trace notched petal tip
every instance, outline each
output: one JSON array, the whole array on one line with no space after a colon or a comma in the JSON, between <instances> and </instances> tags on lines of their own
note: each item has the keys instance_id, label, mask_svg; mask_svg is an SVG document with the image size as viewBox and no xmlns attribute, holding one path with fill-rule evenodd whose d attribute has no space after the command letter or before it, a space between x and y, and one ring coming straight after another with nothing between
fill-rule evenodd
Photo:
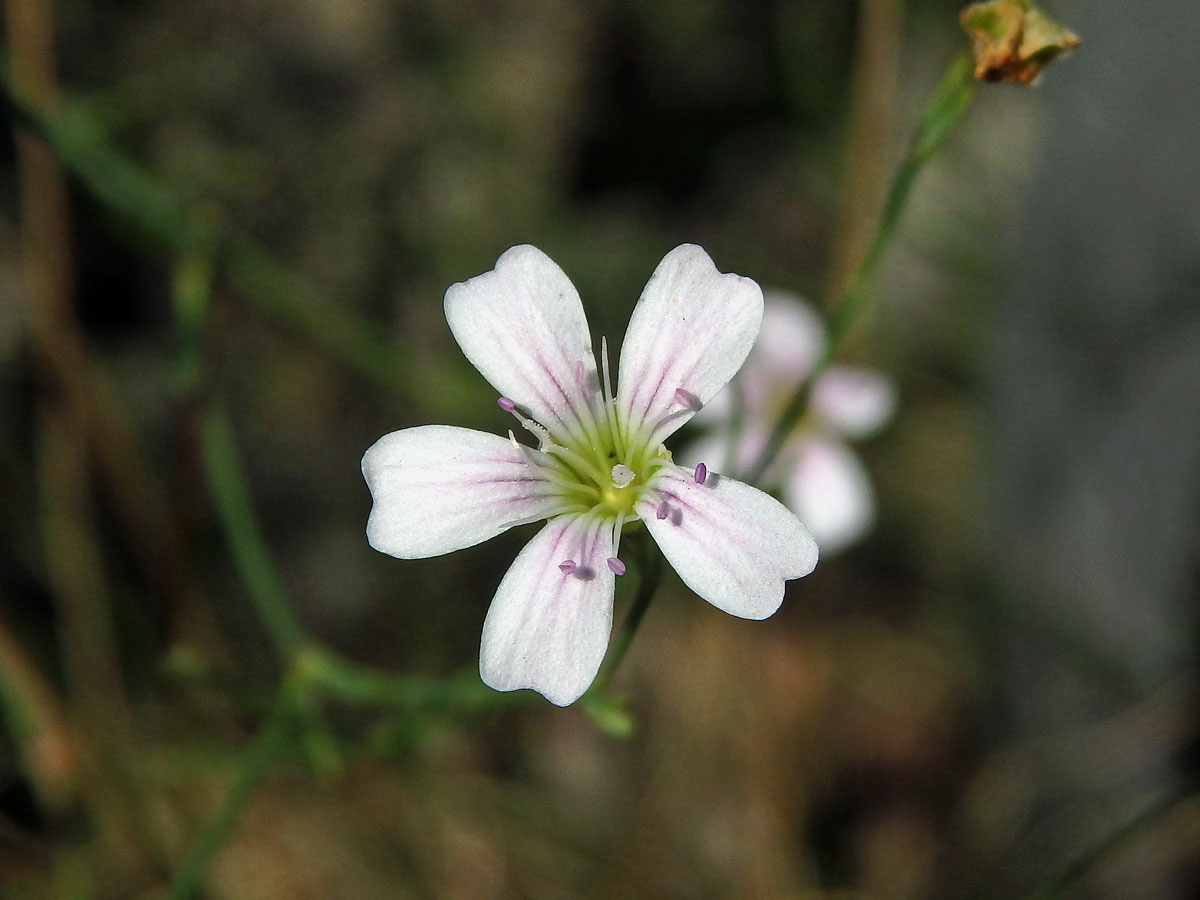
<instances>
[{"instance_id":1,"label":"notched petal tip","mask_svg":"<svg viewBox=\"0 0 1200 900\"><path fill-rule=\"evenodd\" d=\"M518 245L503 253L492 270L451 286L445 294L444 309L450 329L464 354L505 400L556 435L584 436L594 427L588 372L595 368L589 327L580 298L567 276L545 253L530 245Z\"/></svg>"},{"instance_id":2,"label":"notched petal tip","mask_svg":"<svg viewBox=\"0 0 1200 900\"><path fill-rule=\"evenodd\" d=\"M807 528L791 511L762 491L732 479L709 477L704 485L698 484L685 470L662 472L654 488L671 500L668 517L660 518L650 499L639 510L645 526L682 579L696 594L724 611L741 618L764 619L773 614L782 603L786 581L805 576L817 566L818 548Z\"/></svg>"},{"instance_id":3,"label":"notched petal tip","mask_svg":"<svg viewBox=\"0 0 1200 900\"><path fill-rule=\"evenodd\" d=\"M753 280L737 274L720 272L706 252L698 246L685 243L666 255L650 278L633 313L621 351L616 400L623 420L631 431L644 433L651 443L660 441L675 431L715 397L744 362L760 329L763 312L763 292Z\"/></svg>"},{"instance_id":4,"label":"notched petal tip","mask_svg":"<svg viewBox=\"0 0 1200 900\"><path fill-rule=\"evenodd\" d=\"M598 518L562 516L550 521L523 549L502 580L485 620L481 642L480 673L482 680L495 690L507 691L525 688L537 691L557 706L566 706L578 699L589 687L603 659L611 629L614 576L606 561L612 555L611 536ZM565 555L575 565L568 574L563 568Z\"/></svg>"},{"instance_id":5,"label":"notched petal tip","mask_svg":"<svg viewBox=\"0 0 1200 900\"><path fill-rule=\"evenodd\" d=\"M529 471L519 449L504 437L451 426L427 425L386 434L367 450L360 465L374 502L367 523L367 540L374 549L395 557L409 559L437 556L482 542L523 521L537 520L552 511L555 503L551 490Z\"/></svg>"}]
</instances>

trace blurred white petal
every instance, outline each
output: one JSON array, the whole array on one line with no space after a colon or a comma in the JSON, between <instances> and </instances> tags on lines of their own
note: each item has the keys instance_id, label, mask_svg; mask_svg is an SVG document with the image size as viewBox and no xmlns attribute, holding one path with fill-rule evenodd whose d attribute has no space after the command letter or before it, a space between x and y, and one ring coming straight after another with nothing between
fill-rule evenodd
<instances>
[{"instance_id":1,"label":"blurred white petal","mask_svg":"<svg viewBox=\"0 0 1200 900\"><path fill-rule=\"evenodd\" d=\"M875 371L844 366L831 366L818 380L813 390L812 407L824 424L834 431L848 437L858 439L867 437L879 430L893 415L897 401L896 389L891 379Z\"/></svg>"},{"instance_id":2,"label":"blurred white petal","mask_svg":"<svg viewBox=\"0 0 1200 900\"><path fill-rule=\"evenodd\" d=\"M823 553L834 553L860 538L869 530L874 518L874 499L868 475L857 457L849 447L837 440L811 436L800 441L793 451L795 462L783 485L783 496L786 503L808 526Z\"/></svg>"},{"instance_id":3,"label":"blurred white petal","mask_svg":"<svg viewBox=\"0 0 1200 900\"><path fill-rule=\"evenodd\" d=\"M774 381L796 386L809 374L822 350L825 330L823 320L813 307L797 295L777 290L769 290L764 293L765 303L762 330L746 370L762 368Z\"/></svg>"},{"instance_id":4,"label":"blurred white petal","mask_svg":"<svg viewBox=\"0 0 1200 900\"><path fill-rule=\"evenodd\" d=\"M748 421L736 435L727 430L704 432L672 456L679 464L693 467L702 461L713 471L735 473L747 470L755 461L766 444L768 433L762 426L762 420ZM769 485L773 483L772 476L778 465L772 465L762 483Z\"/></svg>"}]
</instances>

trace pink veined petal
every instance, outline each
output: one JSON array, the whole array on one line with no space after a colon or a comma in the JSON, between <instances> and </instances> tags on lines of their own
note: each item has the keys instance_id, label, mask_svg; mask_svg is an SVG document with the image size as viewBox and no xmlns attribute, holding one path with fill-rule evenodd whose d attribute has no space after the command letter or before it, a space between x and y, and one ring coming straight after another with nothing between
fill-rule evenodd
<instances>
[{"instance_id":1,"label":"pink veined petal","mask_svg":"<svg viewBox=\"0 0 1200 900\"><path fill-rule=\"evenodd\" d=\"M482 681L500 692L530 687L561 707L576 701L591 685L605 654L611 629L615 577L606 560L612 555L611 530L597 516L563 515L551 520L522 550L500 583L485 620L481 644L480 671Z\"/></svg>"},{"instance_id":2,"label":"pink veined petal","mask_svg":"<svg viewBox=\"0 0 1200 900\"><path fill-rule=\"evenodd\" d=\"M788 506L805 521L824 553L835 553L860 538L869 530L874 518L873 493L868 475L852 450L840 441L817 437L806 437L793 453L794 467L783 484L783 497Z\"/></svg>"},{"instance_id":3,"label":"pink veined petal","mask_svg":"<svg viewBox=\"0 0 1200 900\"><path fill-rule=\"evenodd\" d=\"M447 321L464 354L502 396L508 398L553 435L580 438L594 433L599 384L590 331L580 298L570 280L548 256L533 246L519 245L501 255L493 270L452 286L446 292L444 305Z\"/></svg>"},{"instance_id":4,"label":"pink veined petal","mask_svg":"<svg viewBox=\"0 0 1200 900\"><path fill-rule=\"evenodd\" d=\"M440 555L485 541L515 524L543 517L559 505L553 486L538 476L508 439L469 429L431 424L386 434L367 450L362 459L362 471L374 500L367 527L367 538L373 548L399 558L422 558Z\"/></svg>"},{"instance_id":5,"label":"pink veined petal","mask_svg":"<svg viewBox=\"0 0 1200 900\"><path fill-rule=\"evenodd\" d=\"M766 493L730 478L710 473L704 484L697 484L685 470L663 468L653 479L652 488L638 504L637 511L666 558L689 588L719 609L742 618L763 619L774 613L782 603L785 581L809 574L817 563L818 547L807 529L793 513ZM666 516L658 518L660 499L666 503Z\"/></svg>"},{"instance_id":6,"label":"pink veined petal","mask_svg":"<svg viewBox=\"0 0 1200 900\"><path fill-rule=\"evenodd\" d=\"M676 392L682 389L701 406L716 396L743 363L759 331L762 315L762 292L754 281L738 275L720 273L702 248L686 244L672 250L658 265L635 307L621 351L617 393L618 414L631 433L642 433L647 444L655 445L684 424L695 413L694 405L681 405Z\"/></svg>"},{"instance_id":7,"label":"pink veined petal","mask_svg":"<svg viewBox=\"0 0 1200 900\"><path fill-rule=\"evenodd\" d=\"M842 366L831 366L815 383L811 406L824 423L834 431L851 438L868 437L882 427L893 414L897 400L895 387L892 381L882 374L871 370Z\"/></svg>"}]
</instances>

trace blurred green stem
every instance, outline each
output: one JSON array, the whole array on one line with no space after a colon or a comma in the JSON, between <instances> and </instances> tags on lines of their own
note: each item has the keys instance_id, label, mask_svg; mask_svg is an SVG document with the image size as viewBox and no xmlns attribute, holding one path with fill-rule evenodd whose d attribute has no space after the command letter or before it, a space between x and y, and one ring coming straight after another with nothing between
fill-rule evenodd
<instances>
[{"instance_id":1,"label":"blurred green stem","mask_svg":"<svg viewBox=\"0 0 1200 900\"><path fill-rule=\"evenodd\" d=\"M870 238L878 204L886 185L887 166L894 149L894 126L898 111L896 100L901 46L904 33L904 10L902 0L859 0L843 154L842 177L829 252L830 292L836 298L847 286Z\"/></svg>"},{"instance_id":2,"label":"blurred green stem","mask_svg":"<svg viewBox=\"0 0 1200 900\"><path fill-rule=\"evenodd\" d=\"M284 679L269 715L249 748L245 751L233 783L217 811L198 834L168 887L165 900L184 900L193 896L199 887L210 862L225 840L251 795L254 787L286 749L291 731L289 727L295 699L293 681Z\"/></svg>"},{"instance_id":3,"label":"blurred green stem","mask_svg":"<svg viewBox=\"0 0 1200 900\"><path fill-rule=\"evenodd\" d=\"M55 812L64 811L74 789L78 773L74 746L68 723L68 714L52 685L44 676L31 654L26 651L15 632L0 615L0 716L19 751L26 776L42 803Z\"/></svg>"},{"instance_id":4,"label":"blurred green stem","mask_svg":"<svg viewBox=\"0 0 1200 900\"><path fill-rule=\"evenodd\" d=\"M934 156L968 108L974 89L972 64L966 56L956 58L936 87L926 107L906 155L894 175L872 238L847 287L834 309L821 354L804 382L800 385L779 417L765 446L757 459L742 476L751 483L759 481L806 410L814 383L831 361L838 347L852 328L869 296L869 290L884 252L895 236L900 219L916 179L927 162Z\"/></svg>"},{"instance_id":5,"label":"blurred green stem","mask_svg":"<svg viewBox=\"0 0 1200 900\"><path fill-rule=\"evenodd\" d=\"M195 246L198 235L212 240L217 268L240 295L286 327L389 391L416 396L421 387L412 376L403 377L407 368L400 357L402 348L380 336L381 328L330 303L314 286L212 216L197 217L167 185L152 176L108 142L97 122L78 107L31 103L14 88L6 58L0 57L0 109L43 139L64 166L90 195L134 225L143 235L171 253L186 252Z\"/></svg>"},{"instance_id":6,"label":"blurred green stem","mask_svg":"<svg viewBox=\"0 0 1200 900\"><path fill-rule=\"evenodd\" d=\"M348 661L323 648L310 646L303 651L297 666L303 680L337 700L357 706L389 708L400 711L418 710L437 713L465 713L529 702L535 695L525 692L504 693L496 692L482 683L474 669L443 678L393 675Z\"/></svg>"},{"instance_id":7,"label":"blurred green stem","mask_svg":"<svg viewBox=\"0 0 1200 900\"><path fill-rule=\"evenodd\" d=\"M211 493L235 563L267 630L281 652L288 659L294 657L304 640L304 634L291 609L285 587L272 561L251 502L231 423L223 410L212 407L201 413L199 429L203 463Z\"/></svg>"},{"instance_id":8,"label":"blurred green stem","mask_svg":"<svg viewBox=\"0 0 1200 900\"><path fill-rule=\"evenodd\" d=\"M1161 822L1168 814L1187 801L1196 799L1200 789L1193 785L1189 788L1186 784L1179 790L1168 792L1074 860L1062 871L1049 879L1029 895L1029 900L1050 900L1061 896L1092 872L1112 854Z\"/></svg>"},{"instance_id":9,"label":"blurred green stem","mask_svg":"<svg viewBox=\"0 0 1200 900\"><path fill-rule=\"evenodd\" d=\"M639 581L634 599L624 621L616 642L589 691L589 695L595 696L603 693L612 677L628 652L652 599L661 584L662 570L662 557L656 546L644 539L636 542L639 549Z\"/></svg>"},{"instance_id":10,"label":"blurred green stem","mask_svg":"<svg viewBox=\"0 0 1200 900\"><path fill-rule=\"evenodd\" d=\"M212 304L216 221L215 214L202 212L197 214L198 225L192 245L181 250L173 270L171 296L176 335L176 352L174 364L173 381L179 396L187 400L195 400L203 389L204 351Z\"/></svg>"}]
</instances>

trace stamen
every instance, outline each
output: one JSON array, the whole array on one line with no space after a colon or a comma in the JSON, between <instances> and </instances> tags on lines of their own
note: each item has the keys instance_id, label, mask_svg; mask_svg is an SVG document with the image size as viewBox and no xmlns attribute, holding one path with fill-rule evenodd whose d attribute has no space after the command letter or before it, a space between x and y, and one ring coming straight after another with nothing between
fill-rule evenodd
<instances>
[{"instance_id":1,"label":"stamen","mask_svg":"<svg viewBox=\"0 0 1200 900\"><path fill-rule=\"evenodd\" d=\"M635 474L633 470L624 464L618 464L613 466L611 473L612 484L618 489L623 489L633 482L635 478Z\"/></svg>"},{"instance_id":2,"label":"stamen","mask_svg":"<svg viewBox=\"0 0 1200 900\"><path fill-rule=\"evenodd\" d=\"M602 336L602 366L604 382L603 384L605 401L610 402L614 396L611 384L606 336Z\"/></svg>"},{"instance_id":3,"label":"stamen","mask_svg":"<svg viewBox=\"0 0 1200 900\"><path fill-rule=\"evenodd\" d=\"M618 555L622 528L626 518L623 513L618 513L614 523L612 543L613 548L612 552L614 558Z\"/></svg>"},{"instance_id":4,"label":"stamen","mask_svg":"<svg viewBox=\"0 0 1200 900\"><path fill-rule=\"evenodd\" d=\"M547 438L547 444L541 448L546 452L554 454L578 469L592 479L596 485L602 485L605 477L603 471L575 451L555 444Z\"/></svg>"},{"instance_id":5,"label":"stamen","mask_svg":"<svg viewBox=\"0 0 1200 900\"><path fill-rule=\"evenodd\" d=\"M707 468L705 464L701 462L696 465L694 472L694 479L696 484L704 484L707 476Z\"/></svg>"},{"instance_id":6,"label":"stamen","mask_svg":"<svg viewBox=\"0 0 1200 900\"><path fill-rule=\"evenodd\" d=\"M702 405L697 397L683 389L679 387L676 391L674 398L681 408L670 409L658 418L652 427L647 430L651 434L658 434L665 426L674 421L690 416L700 409Z\"/></svg>"},{"instance_id":7,"label":"stamen","mask_svg":"<svg viewBox=\"0 0 1200 900\"><path fill-rule=\"evenodd\" d=\"M670 510L669 503L665 500L663 500L656 509L656 518L659 520L665 520L669 516Z\"/></svg>"},{"instance_id":8,"label":"stamen","mask_svg":"<svg viewBox=\"0 0 1200 900\"><path fill-rule=\"evenodd\" d=\"M697 411L701 405L697 396L681 387L676 389L675 394L675 401L680 405Z\"/></svg>"},{"instance_id":9,"label":"stamen","mask_svg":"<svg viewBox=\"0 0 1200 900\"><path fill-rule=\"evenodd\" d=\"M515 406L510 411L518 420L525 429L537 437L539 445L538 450L544 454L553 454L566 461L588 475L598 486L605 482L604 470L596 466L571 449L556 444L551 437L549 431L539 423L523 415ZM533 455L532 449L518 443L510 430L509 435L511 443L527 457ZM512 402L501 397L501 401ZM499 402L503 409L504 403Z\"/></svg>"},{"instance_id":10,"label":"stamen","mask_svg":"<svg viewBox=\"0 0 1200 900\"><path fill-rule=\"evenodd\" d=\"M603 387L604 391L602 400L613 444L618 456L625 456L628 451L627 443L623 438L621 430L618 426L616 407L611 381L606 337L602 336L601 348L602 354Z\"/></svg>"},{"instance_id":11,"label":"stamen","mask_svg":"<svg viewBox=\"0 0 1200 900\"><path fill-rule=\"evenodd\" d=\"M508 435L511 444L518 452L523 462L526 467L533 465L537 466L540 470L545 470L545 462L532 447L522 444L516 439L513 431L509 428Z\"/></svg>"},{"instance_id":12,"label":"stamen","mask_svg":"<svg viewBox=\"0 0 1200 900\"><path fill-rule=\"evenodd\" d=\"M543 426L535 421L524 416L514 409L513 414L517 417L523 427L538 438L539 450L546 452L556 446L550 437L548 430Z\"/></svg>"},{"instance_id":13,"label":"stamen","mask_svg":"<svg viewBox=\"0 0 1200 900\"><path fill-rule=\"evenodd\" d=\"M539 444L539 449L543 452L554 445L546 428L535 421L527 417L516 408L516 404L510 398L501 397L496 401L502 409L514 415L525 429L537 437Z\"/></svg>"},{"instance_id":14,"label":"stamen","mask_svg":"<svg viewBox=\"0 0 1200 900\"><path fill-rule=\"evenodd\" d=\"M568 559L562 562L558 567L565 576L569 576L575 572L577 565L573 560Z\"/></svg>"},{"instance_id":15,"label":"stamen","mask_svg":"<svg viewBox=\"0 0 1200 900\"><path fill-rule=\"evenodd\" d=\"M621 560L615 557L611 557L607 559L607 564L612 572L620 577L626 573L626 566Z\"/></svg>"}]
</instances>

